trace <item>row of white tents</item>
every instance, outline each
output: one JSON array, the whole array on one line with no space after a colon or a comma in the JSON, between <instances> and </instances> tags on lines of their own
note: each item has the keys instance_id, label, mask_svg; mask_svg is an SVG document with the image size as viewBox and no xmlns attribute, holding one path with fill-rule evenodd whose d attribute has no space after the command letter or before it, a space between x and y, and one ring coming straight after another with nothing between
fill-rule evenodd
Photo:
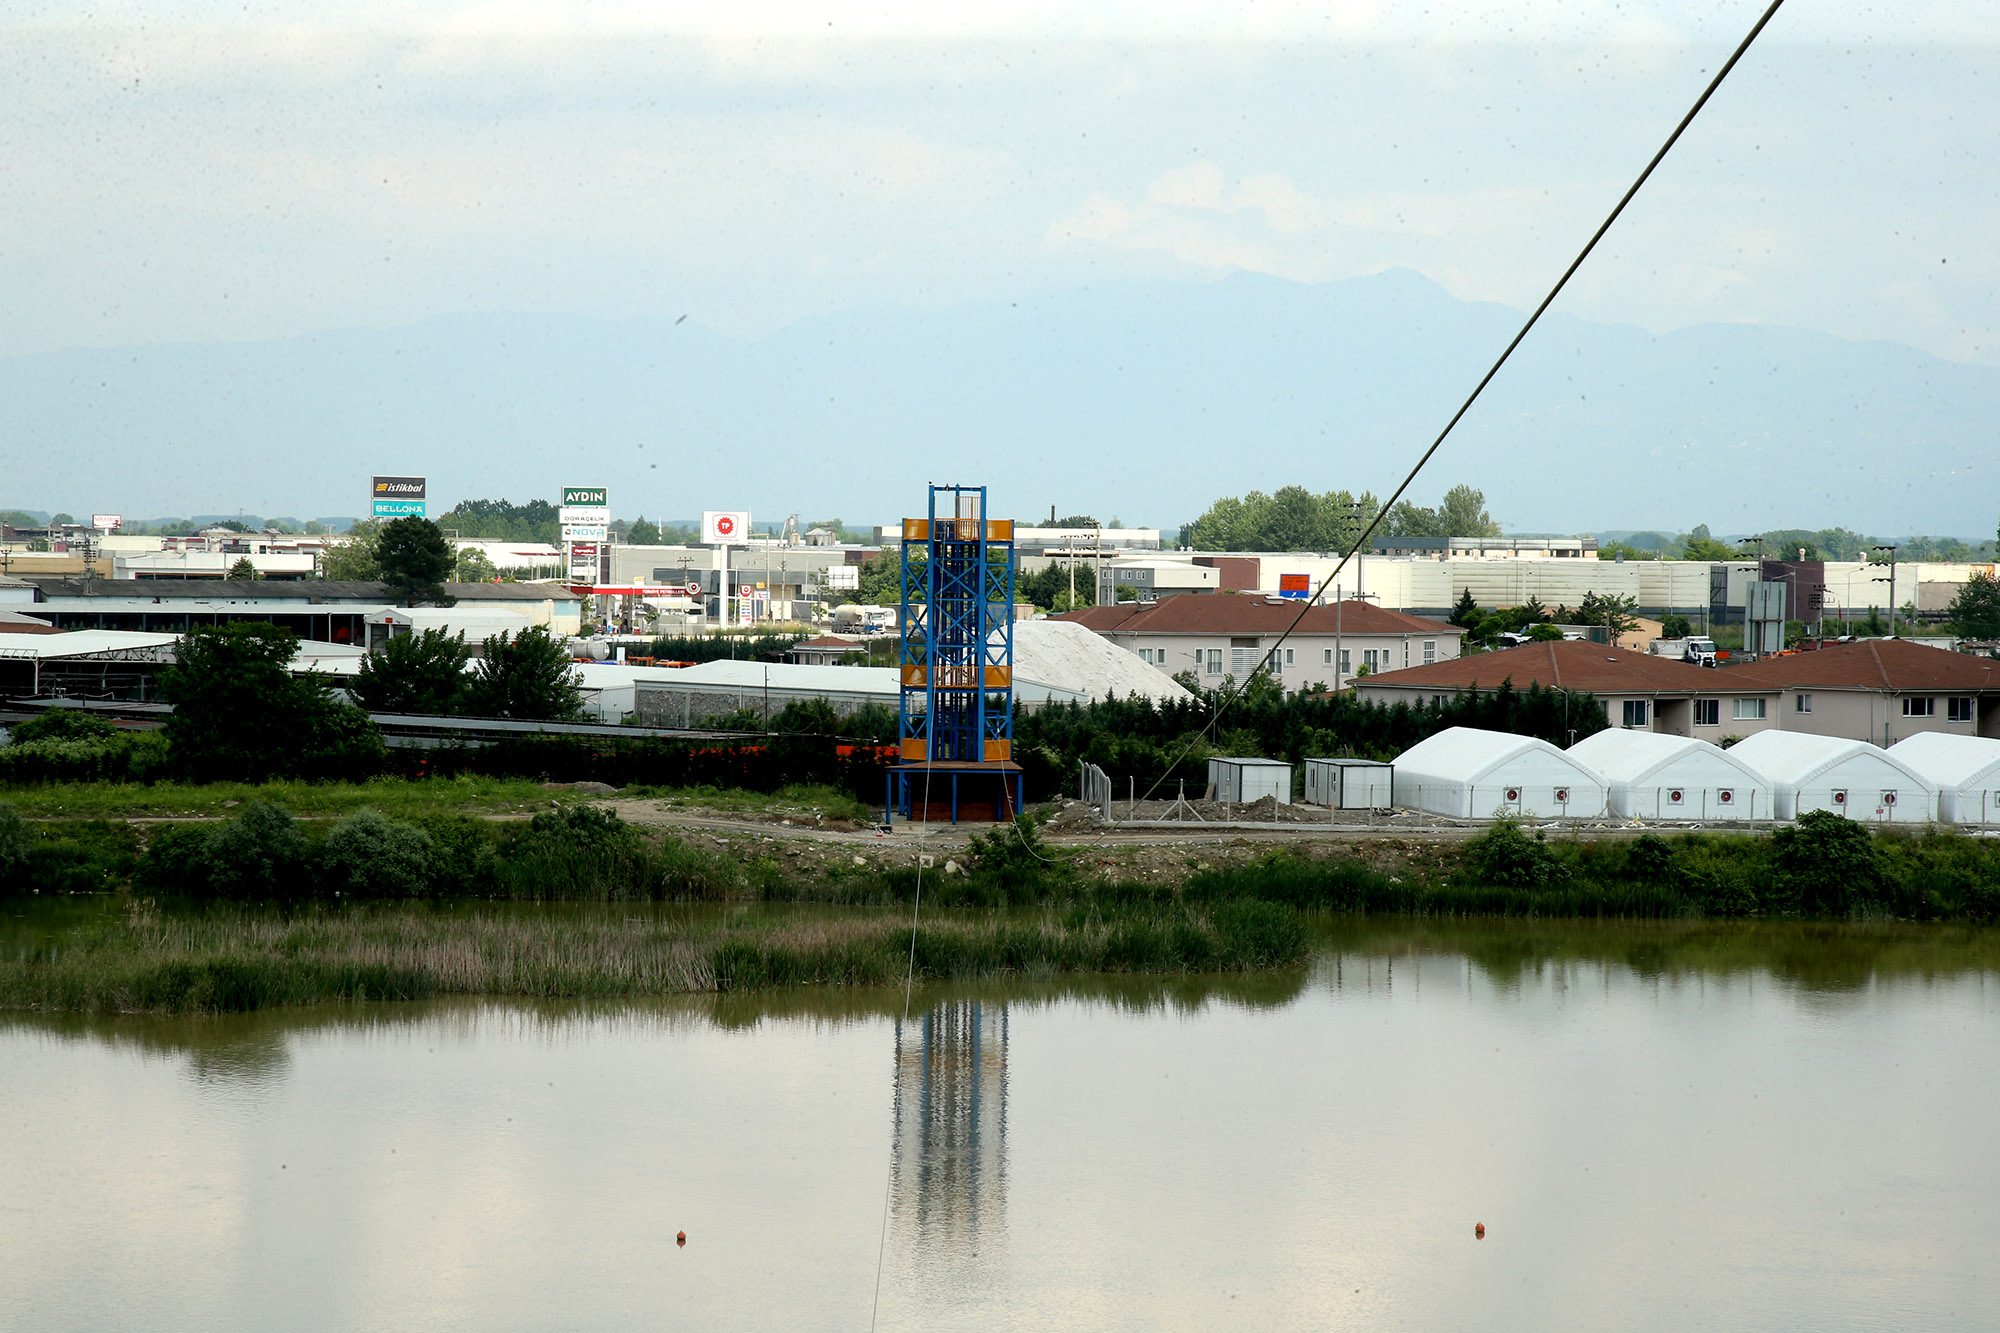
<instances>
[{"instance_id":1,"label":"row of white tents","mask_svg":"<svg viewBox=\"0 0 2000 1333\"><path fill-rule=\"evenodd\" d=\"M1396 806L1460 818L1497 816L1712 821L1791 819L1816 809L1883 823L2000 823L2000 739L1922 732L1885 749L1860 741L1780 731L1760 732L1725 750L1707 741L1640 730L1606 729L1563 750L1539 739L1469 728L1448 728L1404 752L1393 764L1393 799Z\"/></svg>"}]
</instances>

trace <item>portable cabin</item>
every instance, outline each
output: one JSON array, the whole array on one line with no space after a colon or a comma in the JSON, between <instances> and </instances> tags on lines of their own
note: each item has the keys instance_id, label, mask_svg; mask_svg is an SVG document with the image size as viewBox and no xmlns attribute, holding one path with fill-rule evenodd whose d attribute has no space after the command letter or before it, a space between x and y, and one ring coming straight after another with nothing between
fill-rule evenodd
<instances>
[{"instance_id":1,"label":"portable cabin","mask_svg":"<svg viewBox=\"0 0 2000 1333\"><path fill-rule=\"evenodd\" d=\"M1609 811L1625 818L1680 820L1765 820L1773 817L1772 783L1747 765L1707 740L1636 729L1607 728L1573 744L1566 753L1600 773L1607 782Z\"/></svg>"},{"instance_id":2,"label":"portable cabin","mask_svg":"<svg viewBox=\"0 0 2000 1333\"><path fill-rule=\"evenodd\" d=\"M1540 738L1454 726L1406 750L1392 765L1396 806L1460 818L1525 817L1598 817L1606 813L1606 781L1593 769Z\"/></svg>"},{"instance_id":3,"label":"portable cabin","mask_svg":"<svg viewBox=\"0 0 2000 1333\"><path fill-rule=\"evenodd\" d=\"M1830 736L1772 730L1754 734L1733 746L1729 753L1772 782L1774 817L1792 820L1809 811L1826 810L1857 820L1890 823L1926 823L1936 817L1937 787L1903 761L1866 742Z\"/></svg>"},{"instance_id":4,"label":"portable cabin","mask_svg":"<svg viewBox=\"0 0 2000 1333\"><path fill-rule=\"evenodd\" d=\"M1384 762L1342 757L1304 759L1304 802L1339 809L1386 809L1394 804L1392 766Z\"/></svg>"},{"instance_id":5,"label":"portable cabin","mask_svg":"<svg viewBox=\"0 0 2000 1333\"><path fill-rule=\"evenodd\" d=\"M1969 824L2000 823L2000 739L1939 732L1919 732L1887 748L1886 753L1906 764L1938 788L1938 819L1942 822Z\"/></svg>"},{"instance_id":6,"label":"portable cabin","mask_svg":"<svg viewBox=\"0 0 2000 1333\"><path fill-rule=\"evenodd\" d=\"M1209 762L1209 781L1213 800L1235 804L1252 803L1270 795L1280 804L1289 804L1291 797L1291 765L1282 761L1257 758L1212 758Z\"/></svg>"}]
</instances>

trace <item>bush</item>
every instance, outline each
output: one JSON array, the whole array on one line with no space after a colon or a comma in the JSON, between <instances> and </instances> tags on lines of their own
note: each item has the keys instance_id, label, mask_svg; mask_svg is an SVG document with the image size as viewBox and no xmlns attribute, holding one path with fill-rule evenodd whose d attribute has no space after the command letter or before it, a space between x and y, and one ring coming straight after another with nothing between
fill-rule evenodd
<instances>
[{"instance_id":1,"label":"bush","mask_svg":"<svg viewBox=\"0 0 2000 1333\"><path fill-rule=\"evenodd\" d=\"M430 893L446 897L481 896L495 893L498 882L498 861L494 838L487 824L461 815L423 815L410 822L429 838Z\"/></svg>"},{"instance_id":2,"label":"bush","mask_svg":"<svg viewBox=\"0 0 2000 1333\"><path fill-rule=\"evenodd\" d=\"M212 829L201 824L165 824L155 826L134 876L135 887L171 894L192 895L206 894L209 890L208 849Z\"/></svg>"},{"instance_id":3,"label":"bush","mask_svg":"<svg viewBox=\"0 0 2000 1333\"><path fill-rule=\"evenodd\" d=\"M1533 837L1528 836L1515 821L1502 819L1468 843L1466 849L1467 864L1479 882L1502 887L1540 889L1565 883L1570 877L1569 868L1546 842L1539 830Z\"/></svg>"},{"instance_id":4,"label":"bush","mask_svg":"<svg viewBox=\"0 0 2000 1333\"><path fill-rule=\"evenodd\" d=\"M1777 829L1771 836L1772 858L1780 894L1808 915L1843 916L1854 902L1871 900L1881 888L1881 857L1867 827L1828 811L1811 811L1799 817L1794 825Z\"/></svg>"},{"instance_id":5,"label":"bush","mask_svg":"<svg viewBox=\"0 0 2000 1333\"><path fill-rule=\"evenodd\" d=\"M241 898L288 898L304 896L309 889L307 839L288 811L274 803L259 801L250 803L236 819L215 829L209 836L201 857L208 889L219 896Z\"/></svg>"},{"instance_id":6,"label":"bush","mask_svg":"<svg viewBox=\"0 0 2000 1333\"><path fill-rule=\"evenodd\" d=\"M28 887L27 874L29 859L29 837L25 822L17 810L10 804L0 804L0 890Z\"/></svg>"},{"instance_id":7,"label":"bush","mask_svg":"<svg viewBox=\"0 0 2000 1333\"><path fill-rule=\"evenodd\" d=\"M102 743L119 735L117 727L110 719L77 709L65 707L49 709L39 716L28 719L11 727L11 740L14 745L46 740L77 741Z\"/></svg>"},{"instance_id":8,"label":"bush","mask_svg":"<svg viewBox=\"0 0 2000 1333\"><path fill-rule=\"evenodd\" d=\"M328 832L320 852L321 880L328 892L359 897L417 897L431 889L431 840L425 832L411 824L389 820L373 809L360 809L340 821Z\"/></svg>"}]
</instances>

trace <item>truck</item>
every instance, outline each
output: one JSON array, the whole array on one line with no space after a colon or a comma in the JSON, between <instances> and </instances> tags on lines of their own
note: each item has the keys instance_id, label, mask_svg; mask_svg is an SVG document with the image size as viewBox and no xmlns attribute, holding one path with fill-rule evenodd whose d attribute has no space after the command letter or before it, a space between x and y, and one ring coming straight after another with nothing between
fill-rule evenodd
<instances>
[{"instance_id":1,"label":"truck","mask_svg":"<svg viewBox=\"0 0 2000 1333\"><path fill-rule=\"evenodd\" d=\"M1648 646L1649 654L1666 657L1701 666L1714 667L1719 665L1720 655L1712 639L1704 636L1679 639L1653 639Z\"/></svg>"}]
</instances>

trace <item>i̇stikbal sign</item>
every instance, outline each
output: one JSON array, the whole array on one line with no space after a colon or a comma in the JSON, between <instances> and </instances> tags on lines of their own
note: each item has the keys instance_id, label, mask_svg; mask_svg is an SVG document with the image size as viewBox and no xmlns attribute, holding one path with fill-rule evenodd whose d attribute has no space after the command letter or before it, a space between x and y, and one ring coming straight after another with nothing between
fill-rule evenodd
<instances>
[{"instance_id":1,"label":"i\u0307stikbal sign","mask_svg":"<svg viewBox=\"0 0 2000 1333\"><path fill-rule=\"evenodd\" d=\"M390 518L426 514L426 478L403 476L375 476L372 480L373 517Z\"/></svg>"}]
</instances>

